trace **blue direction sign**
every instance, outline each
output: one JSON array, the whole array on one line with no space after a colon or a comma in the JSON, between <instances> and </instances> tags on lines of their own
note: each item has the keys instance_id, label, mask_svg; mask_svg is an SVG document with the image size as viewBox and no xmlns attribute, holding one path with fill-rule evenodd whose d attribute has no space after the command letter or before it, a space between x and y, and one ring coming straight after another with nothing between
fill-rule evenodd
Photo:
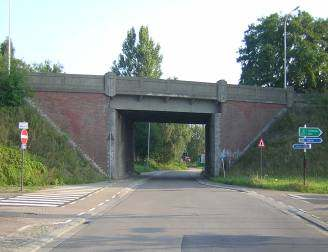
<instances>
[{"instance_id":1,"label":"blue direction sign","mask_svg":"<svg viewBox=\"0 0 328 252\"><path fill-rule=\"evenodd\" d=\"M323 139L318 137L308 137L304 138L299 138L299 143L315 144L319 144L323 142Z\"/></svg>"},{"instance_id":2,"label":"blue direction sign","mask_svg":"<svg viewBox=\"0 0 328 252\"><path fill-rule=\"evenodd\" d=\"M304 149L302 150L307 149L311 149L311 144L297 143L299 144L294 144L292 145L293 149L297 150L298 149Z\"/></svg>"}]
</instances>

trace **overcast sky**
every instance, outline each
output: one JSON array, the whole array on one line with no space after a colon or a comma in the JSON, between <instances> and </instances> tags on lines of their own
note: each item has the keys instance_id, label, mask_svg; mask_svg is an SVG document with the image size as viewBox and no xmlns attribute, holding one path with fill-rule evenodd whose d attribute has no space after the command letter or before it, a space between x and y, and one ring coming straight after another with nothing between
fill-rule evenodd
<instances>
[{"instance_id":1,"label":"overcast sky","mask_svg":"<svg viewBox=\"0 0 328 252\"><path fill-rule=\"evenodd\" d=\"M16 52L16 57L21 58L28 63L40 62L47 59L63 64L65 73L94 74L103 74L109 71L113 61L117 58L121 51L122 43L128 30L133 26L138 29L142 25L147 25L154 41L160 44L163 57L162 69L164 78L175 76L182 80L188 80L214 82L220 79L224 79L231 83L237 83L240 77L241 67L236 61L238 48L242 45L243 35L249 24L254 23L259 18L277 12L283 15L298 6L315 17L328 18L328 0L276 0L272 1L256 0L239 1L233 0L225 1L197 0L119 0L11 0L12 10L12 38ZM0 41L4 40L8 33L8 0L0 0Z\"/></svg>"}]
</instances>

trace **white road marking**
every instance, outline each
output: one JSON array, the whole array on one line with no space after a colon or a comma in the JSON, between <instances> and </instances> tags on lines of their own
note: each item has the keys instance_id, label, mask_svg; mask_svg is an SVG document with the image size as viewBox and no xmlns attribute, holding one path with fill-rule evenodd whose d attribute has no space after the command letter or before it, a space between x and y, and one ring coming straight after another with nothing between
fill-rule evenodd
<instances>
[{"instance_id":1,"label":"white road marking","mask_svg":"<svg viewBox=\"0 0 328 252\"><path fill-rule=\"evenodd\" d=\"M90 212L95 210L95 208L92 208L88 210Z\"/></svg>"},{"instance_id":2,"label":"white road marking","mask_svg":"<svg viewBox=\"0 0 328 252\"><path fill-rule=\"evenodd\" d=\"M88 187L80 186L78 187L64 187L52 189L43 190L36 193L29 193L17 196L6 198L0 197L0 206L29 206L52 207L63 207L68 203L72 205L76 203L77 200L83 200L87 197L90 197L95 192L99 191L105 188L93 187Z\"/></svg>"},{"instance_id":3,"label":"white road marking","mask_svg":"<svg viewBox=\"0 0 328 252\"><path fill-rule=\"evenodd\" d=\"M66 224L72 221L72 219L69 219L63 222L57 222L53 223L54 225L61 224Z\"/></svg>"},{"instance_id":4,"label":"white road marking","mask_svg":"<svg viewBox=\"0 0 328 252\"><path fill-rule=\"evenodd\" d=\"M82 213L77 214L77 216L80 216L86 213L84 212L80 212Z\"/></svg>"},{"instance_id":5,"label":"white road marking","mask_svg":"<svg viewBox=\"0 0 328 252\"><path fill-rule=\"evenodd\" d=\"M97 205L100 206L104 205L104 202L100 203Z\"/></svg>"},{"instance_id":6,"label":"white road marking","mask_svg":"<svg viewBox=\"0 0 328 252\"><path fill-rule=\"evenodd\" d=\"M112 199L116 198L116 195L114 195L113 194Z\"/></svg>"},{"instance_id":7,"label":"white road marking","mask_svg":"<svg viewBox=\"0 0 328 252\"><path fill-rule=\"evenodd\" d=\"M18 232L21 232L28 228L32 226L33 225L28 225L24 226L18 229Z\"/></svg>"}]
</instances>

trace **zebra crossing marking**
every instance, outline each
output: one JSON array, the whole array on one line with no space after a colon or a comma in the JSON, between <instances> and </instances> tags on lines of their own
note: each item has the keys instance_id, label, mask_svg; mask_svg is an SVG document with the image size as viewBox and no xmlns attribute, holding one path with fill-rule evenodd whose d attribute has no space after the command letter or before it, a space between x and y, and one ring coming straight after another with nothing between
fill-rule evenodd
<instances>
[{"instance_id":1,"label":"zebra crossing marking","mask_svg":"<svg viewBox=\"0 0 328 252\"><path fill-rule=\"evenodd\" d=\"M22 195L6 198L0 197L0 206L25 206L54 207L61 207L69 203L71 204L76 202L77 200L82 199L102 189L101 187L88 187L78 186L76 187L67 187L51 189L48 189L33 193L29 193Z\"/></svg>"}]
</instances>

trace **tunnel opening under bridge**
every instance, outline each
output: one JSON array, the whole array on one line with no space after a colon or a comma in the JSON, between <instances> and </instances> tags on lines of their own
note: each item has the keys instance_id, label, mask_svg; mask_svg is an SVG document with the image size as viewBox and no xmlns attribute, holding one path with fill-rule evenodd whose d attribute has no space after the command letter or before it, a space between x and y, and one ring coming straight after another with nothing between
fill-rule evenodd
<instances>
[{"instance_id":1,"label":"tunnel opening under bridge","mask_svg":"<svg viewBox=\"0 0 328 252\"><path fill-rule=\"evenodd\" d=\"M109 145L108 147L109 153L109 162L108 173L111 178L115 179L129 176L134 174L134 166L136 158L136 125L142 123L148 129L148 123L169 123L191 125L202 125L205 129L205 147L205 156L204 175L210 176L214 176L218 175L218 157L217 153L219 153L219 127L220 113L199 113L177 112L156 111L134 110L113 110L111 113L111 121Z\"/></svg>"}]
</instances>

